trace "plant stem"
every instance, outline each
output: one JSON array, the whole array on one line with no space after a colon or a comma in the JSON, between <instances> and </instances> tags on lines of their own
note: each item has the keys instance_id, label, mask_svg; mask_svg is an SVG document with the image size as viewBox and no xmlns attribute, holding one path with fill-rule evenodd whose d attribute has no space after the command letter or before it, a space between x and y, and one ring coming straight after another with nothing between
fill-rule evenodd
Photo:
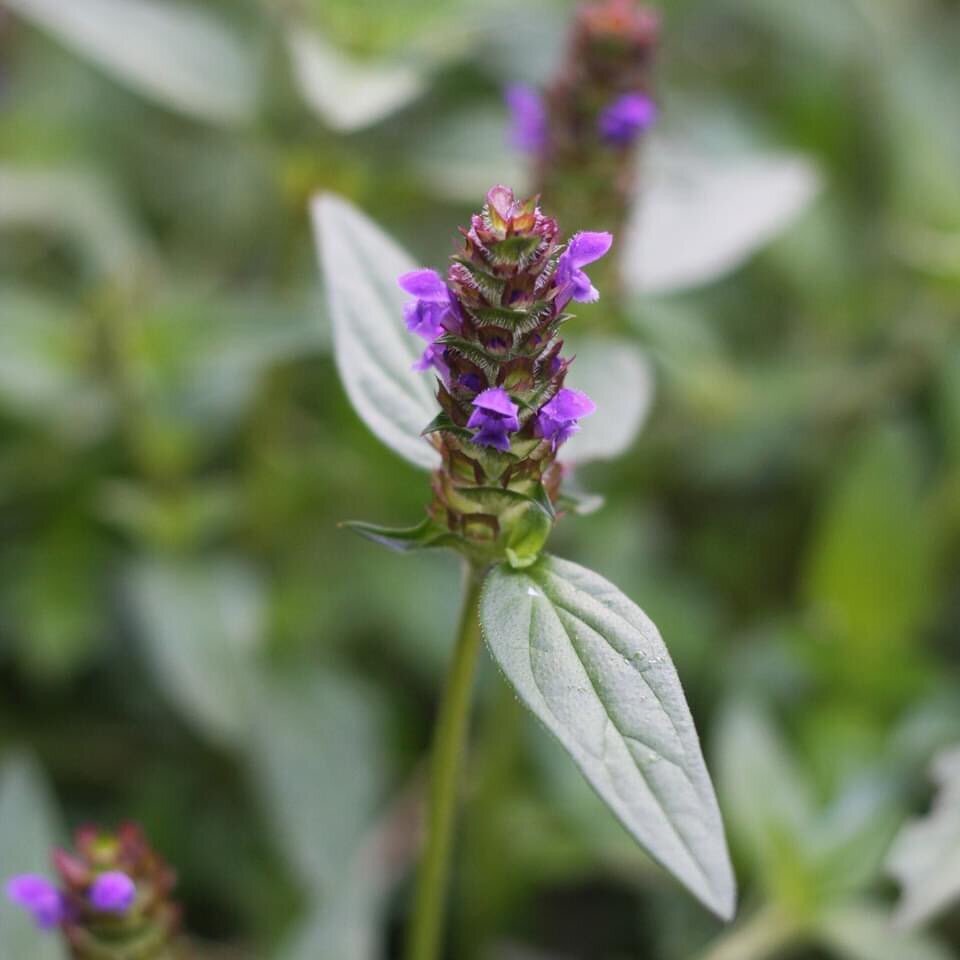
<instances>
[{"instance_id":1,"label":"plant stem","mask_svg":"<svg viewBox=\"0 0 960 960\"><path fill-rule=\"evenodd\" d=\"M796 940L801 932L798 923L792 922L774 907L766 907L716 941L700 956L700 960L768 960L779 955Z\"/></svg>"},{"instance_id":2,"label":"plant stem","mask_svg":"<svg viewBox=\"0 0 960 960\"><path fill-rule=\"evenodd\" d=\"M453 658L449 670L435 730L427 823L426 845L419 873L413 916L407 943L406 960L435 960L439 956L444 909L446 901L461 763L464 753L475 667L480 644L480 629L477 609L484 570L469 565L466 572L463 604Z\"/></svg>"}]
</instances>

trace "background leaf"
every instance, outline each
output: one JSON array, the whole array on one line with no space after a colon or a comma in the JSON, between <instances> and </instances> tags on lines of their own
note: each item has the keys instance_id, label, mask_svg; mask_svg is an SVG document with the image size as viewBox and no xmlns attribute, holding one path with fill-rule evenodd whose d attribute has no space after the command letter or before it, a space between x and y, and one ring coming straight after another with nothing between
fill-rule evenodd
<instances>
[{"instance_id":1,"label":"background leaf","mask_svg":"<svg viewBox=\"0 0 960 960\"><path fill-rule=\"evenodd\" d=\"M663 143L651 150L646 161L648 188L640 198L627 231L622 264L626 284L634 293L659 294L704 285L735 269L780 232L811 203L819 189L819 178L811 161L792 155L744 156L721 159L702 154L685 145Z\"/></svg>"},{"instance_id":2,"label":"background leaf","mask_svg":"<svg viewBox=\"0 0 960 960\"><path fill-rule=\"evenodd\" d=\"M0 769L0 888L10 876L20 873L35 873L51 876L50 856L55 845L61 841L61 830L50 794L40 769L30 757L19 753L5 756ZM6 897L0 894L0 956L7 958L29 958L33 960L65 960L66 952L58 937L36 930L31 917L24 910L9 903Z\"/></svg>"},{"instance_id":3,"label":"background leaf","mask_svg":"<svg viewBox=\"0 0 960 960\"><path fill-rule=\"evenodd\" d=\"M184 717L216 742L230 744L238 740L248 727L249 700L253 693L253 665L264 624L264 598L255 574L245 565L226 559L179 560L159 558L144 559L132 567L127 578L131 611L143 641L143 651L163 692Z\"/></svg>"},{"instance_id":4,"label":"background leaf","mask_svg":"<svg viewBox=\"0 0 960 960\"><path fill-rule=\"evenodd\" d=\"M335 355L340 374L349 397L359 415L380 440L413 464L430 470L440 462L437 453L420 434L435 417L438 407L431 390L432 376L411 369L419 355L415 338L406 330L403 321L403 303L409 298L397 285L397 276L416 267L412 260L370 220L343 199L327 193L313 199L313 220L334 334Z\"/></svg>"},{"instance_id":5,"label":"background leaf","mask_svg":"<svg viewBox=\"0 0 960 960\"><path fill-rule=\"evenodd\" d=\"M287 41L291 55L295 79L306 102L325 123L336 130L354 131L375 123L419 97L426 87L426 73L411 64L382 62L366 62L355 59L338 50L317 32L300 26L292 26L287 33Z\"/></svg>"},{"instance_id":6,"label":"background leaf","mask_svg":"<svg viewBox=\"0 0 960 960\"><path fill-rule=\"evenodd\" d=\"M258 66L255 56L231 32L199 7L154 0L44 0L8 0L9 7L36 24L81 55L88 58L124 84L174 110L211 121L234 122L248 118L256 107Z\"/></svg>"},{"instance_id":7,"label":"background leaf","mask_svg":"<svg viewBox=\"0 0 960 960\"><path fill-rule=\"evenodd\" d=\"M580 431L569 440L562 450L561 459L573 463L614 459L627 451L644 425L654 398L654 379L651 365L644 354L636 345L622 339L608 338L586 338L570 342L569 352L576 357L567 379L567 386L586 392L598 406L596 412L582 422Z\"/></svg>"},{"instance_id":8,"label":"background leaf","mask_svg":"<svg viewBox=\"0 0 960 960\"><path fill-rule=\"evenodd\" d=\"M889 914L881 907L868 904L852 904L828 910L818 924L821 940L844 960L931 960L953 960L953 954L930 937L894 929Z\"/></svg>"},{"instance_id":9,"label":"background leaf","mask_svg":"<svg viewBox=\"0 0 960 960\"><path fill-rule=\"evenodd\" d=\"M888 871L901 883L902 893L896 916L897 923L909 927L916 927L928 921L960 898L960 748L942 753L936 760L932 770L939 789L934 805L927 817L909 824L903 828L889 854Z\"/></svg>"},{"instance_id":10,"label":"background leaf","mask_svg":"<svg viewBox=\"0 0 960 960\"><path fill-rule=\"evenodd\" d=\"M498 566L488 577L480 603L484 636L492 655L525 704L562 743L596 791L643 847L718 915L729 918L734 910L735 887L724 838L723 826L694 726L676 673L659 633L639 608L599 575L567 561L546 557L521 574Z\"/></svg>"}]
</instances>

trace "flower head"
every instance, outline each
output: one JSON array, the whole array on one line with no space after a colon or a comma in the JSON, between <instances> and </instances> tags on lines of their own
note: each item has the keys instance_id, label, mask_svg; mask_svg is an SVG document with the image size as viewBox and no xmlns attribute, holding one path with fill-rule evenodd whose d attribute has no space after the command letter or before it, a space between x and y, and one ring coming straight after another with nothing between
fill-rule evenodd
<instances>
[{"instance_id":1,"label":"flower head","mask_svg":"<svg viewBox=\"0 0 960 960\"><path fill-rule=\"evenodd\" d=\"M563 387L556 395L541 408L537 416L535 429L538 435L551 441L554 450L579 430L579 420L594 413L596 409L595 403L583 392Z\"/></svg>"},{"instance_id":2,"label":"flower head","mask_svg":"<svg viewBox=\"0 0 960 960\"><path fill-rule=\"evenodd\" d=\"M59 925L65 917L65 907L62 895L54 884L42 876L31 874L26 874L12 877L6 884L6 893L9 900L31 913L39 929L50 929Z\"/></svg>"},{"instance_id":3,"label":"flower head","mask_svg":"<svg viewBox=\"0 0 960 960\"><path fill-rule=\"evenodd\" d=\"M560 472L554 465L558 447L576 430L579 418L593 411L593 403L583 394L563 388L570 361L562 356L561 326L570 318L564 309L571 300L592 301L599 296L583 269L609 251L613 236L607 233L579 233L564 246L556 220L542 212L537 199L518 199L510 189L499 184L488 191L484 206L461 230L463 245L453 257L445 279L431 270L418 270L400 277L400 286L415 299L406 308L407 327L430 343L421 362L443 372L436 394L442 411L425 431L442 456L442 467L434 474L431 516L468 553L484 561L516 555L519 530L534 529L545 538L555 518L550 503L559 493ZM537 555L525 538L526 560Z\"/></svg>"},{"instance_id":4,"label":"flower head","mask_svg":"<svg viewBox=\"0 0 960 960\"><path fill-rule=\"evenodd\" d=\"M655 121L657 114L656 104L649 96L641 92L631 92L618 97L601 112L598 119L598 130L603 140L614 146L628 146Z\"/></svg>"},{"instance_id":5,"label":"flower head","mask_svg":"<svg viewBox=\"0 0 960 960\"><path fill-rule=\"evenodd\" d=\"M508 87L505 93L505 100L511 115L510 141L513 146L526 153L536 154L546 146L548 134L547 112L542 96L535 88L524 84L515 84Z\"/></svg>"}]
</instances>

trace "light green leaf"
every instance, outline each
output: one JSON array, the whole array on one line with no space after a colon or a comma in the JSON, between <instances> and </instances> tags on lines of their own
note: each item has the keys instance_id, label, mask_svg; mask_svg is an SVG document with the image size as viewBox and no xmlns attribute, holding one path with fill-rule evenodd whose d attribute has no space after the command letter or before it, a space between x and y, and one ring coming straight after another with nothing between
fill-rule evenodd
<instances>
[{"instance_id":1,"label":"light green leaf","mask_svg":"<svg viewBox=\"0 0 960 960\"><path fill-rule=\"evenodd\" d=\"M155 558L138 561L129 572L127 583L129 601L144 652L155 678L171 703L212 740L228 745L234 744L247 728L250 697L253 692L253 664L263 627L264 605L263 587L251 569L231 559L182 560Z\"/></svg>"},{"instance_id":2,"label":"light green leaf","mask_svg":"<svg viewBox=\"0 0 960 960\"><path fill-rule=\"evenodd\" d=\"M916 635L937 596L930 583L935 579L936 552L929 521L920 498L920 476L916 447L906 430L884 426L868 434L841 466L813 543L806 576L807 595L832 645L830 671L841 674L853 688L872 693L903 690L904 672L913 662Z\"/></svg>"},{"instance_id":3,"label":"light green leaf","mask_svg":"<svg viewBox=\"0 0 960 960\"><path fill-rule=\"evenodd\" d=\"M207 120L232 123L250 117L256 106L258 65L250 50L229 30L200 7L181 3L147 0L7 0L10 7L125 84L169 108Z\"/></svg>"},{"instance_id":4,"label":"light green leaf","mask_svg":"<svg viewBox=\"0 0 960 960\"><path fill-rule=\"evenodd\" d=\"M397 284L398 275L416 268L412 260L368 218L342 198L329 194L318 195L312 203L312 215L333 330L336 362L347 393L360 417L382 442L416 466L431 470L439 464L439 455L421 435L438 411L431 387L432 376L412 370L419 353L416 338L406 330L403 321L403 305L407 297Z\"/></svg>"},{"instance_id":5,"label":"light green leaf","mask_svg":"<svg viewBox=\"0 0 960 960\"><path fill-rule=\"evenodd\" d=\"M720 792L732 836L751 856L756 867L769 871L778 867L777 859L786 854L784 843L799 846L811 831L815 813L814 799L811 788L795 765L784 743L775 731L771 720L754 707L741 703L727 709L721 718L717 743L717 773Z\"/></svg>"},{"instance_id":6,"label":"light green leaf","mask_svg":"<svg viewBox=\"0 0 960 960\"><path fill-rule=\"evenodd\" d=\"M109 185L94 174L67 168L31 168L6 165L0 167L0 229L28 228L63 237L91 271L127 283L152 262L152 250Z\"/></svg>"},{"instance_id":7,"label":"light green leaf","mask_svg":"<svg viewBox=\"0 0 960 960\"><path fill-rule=\"evenodd\" d=\"M384 721L372 692L346 675L300 669L263 678L249 706L250 736L249 768L280 847L312 896L332 897L342 890L344 879L358 855L384 792L386 777Z\"/></svg>"},{"instance_id":8,"label":"light green leaf","mask_svg":"<svg viewBox=\"0 0 960 960\"><path fill-rule=\"evenodd\" d=\"M706 284L735 269L782 231L812 202L819 190L819 176L809 160L795 155L750 155L722 158L708 156L686 145L660 144L651 149L644 178L648 186L635 210L626 234L623 273L628 288L635 293L661 294Z\"/></svg>"},{"instance_id":9,"label":"light green leaf","mask_svg":"<svg viewBox=\"0 0 960 960\"><path fill-rule=\"evenodd\" d=\"M30 757L10 754L0 767L0 882L17 873L51 874L50 858L53 849L61 840L61 829L50 793L41 771ZM37 930L28 914L8 902L5 896L0 895L0 957L36 960L64 960L66 953L58 937Z\"/></svg>"},{"instance_id":10,"label":"light green leaf","mask_svg":"<svg viewBox=\"0 0 960 960\"><path fill-rule=\"evenodd\" d=\"M452 534L446 529L438 525L431 518L425 518L422 522L412 527L399 528L383 526L360 521L346 521L341 525L365 538L399 552L407 552L422 549L444 547L457 542L460 538Z\"/></svg>"},{"instance_id":11,"label":"light green leaf","mask_svg":"<svg viewBox=\"0 0 960 960\"><path fill-rule=\"evenodd\" d=\"M407 63L366 62L352 58L334 47L316 31L296 26L288 29L287 36L296 82L305 101L325 123L337 130L352 131L372 125L419 97L426 87L427 72Z\"/></svg>"},{"instance_id":12,"label":"light green leaf","mask_svg":"<svg viewBox=\"0 0 960 960\"><path fill-rule=\"evenodd\" d=\"M733 916L736 890L719 812L694 726L675 670L656 627L636 605L601 576L567 561L546 557L524 572L498 566L487 579L481 601L481 624L490 652L524 703L561 742L592 786L641 845L714 912L725 919Z\"/></svg>"},{"instance_id":13,"label":"light green leaf","mask_svg":"<svg viewBox=\"0 0 960 960\"><path fill-rule=\"evenodd\" d=\"M567 385L587 393L597 405L597 411L581 423L581 429L562 447L561 460L575 463L614 459L627 451L646 421L654 395L653 373L649 362L641 350L628 341L610 338L592 338L571 341L570 352L576 356L567 378Z\"/></svg>"},{"instance_id":14,"label":"light green leaf","mask_svg":"<svg viewBox=\"0 0 960 960\"><path fill-rule=\"evenodd\" d=\"M864 903L847 905L828 910L818 923L819 939L844 960L954 960L953 954L932 938L895 929L886 910L880 906Z\"/></svg>"},{"instance_id":15,"label":"light green leaf","mask_svg":"<svg viewBox=\"0 0 960 960\"><path fill-rule=\"evenodd\" d=\"M941 753L934 763L933 774L940 787L933 808L927 816L904 827L891 848L887 864L888 870L901 884L903 894L895 916L899 925L913 927L923 924L960 899L960 747Z\"/></svg>"}]
</instances>

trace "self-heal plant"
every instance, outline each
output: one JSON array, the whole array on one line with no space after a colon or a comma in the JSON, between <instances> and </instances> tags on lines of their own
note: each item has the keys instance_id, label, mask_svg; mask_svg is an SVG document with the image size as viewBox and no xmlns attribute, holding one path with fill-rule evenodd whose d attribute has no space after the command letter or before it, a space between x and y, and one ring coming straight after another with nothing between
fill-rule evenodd
<instances>
[{"instance_id":1,"label":"self-heal plant","mask_svg":"<svg viewBox=\"0 0 960 960\"><path fill-rule=\"evenodd\" d=\"M52 854L57 881L30 873L9 878L5 886L7 898L30 913L40 930L60 930L74 960L180 960L176 939L179 923L179 908L170 900L176 876L159 855L151 849L140 826L128 822L113 833L88 825L77 830L73 851L58 849Z\"/></svg>"},{"instance_id":2,"label":"self-heal plant","mask_svg":"<svg viewBox=\"0 0 960 960\"><path fill-rule=\"evenodd\" d=\"M314 212L341 376L358 411L377 435L414 464L432 469L432 498L422 523L403 530L351 522L354 531L398 550L446 547L462 555L465 572L464 605L436 729L426 842L408 944L409 960L434 960L439 951L460 768L465 748L471 687L481 636L501 671L526 706L559 740L595 790L642 846L719 916L733 913L735 890L719 810L678 678L657 629L636 605L598 574L542 552L556 521L578 505L565 489L564 444L595 410L592 399L564 383L575 359L564 355L561 333L575 303L593 303L600 297L586 270L608 252L613 238L606 232L581 232L565 242L557 224L534 200L518 201L507 187L491 188L483 208L461 231L462 240L445 275L414 266L377 228L341 199L318 197ZM414 335L426 341L426 349L411 349Z\"/></svg>"}]
</instances>

